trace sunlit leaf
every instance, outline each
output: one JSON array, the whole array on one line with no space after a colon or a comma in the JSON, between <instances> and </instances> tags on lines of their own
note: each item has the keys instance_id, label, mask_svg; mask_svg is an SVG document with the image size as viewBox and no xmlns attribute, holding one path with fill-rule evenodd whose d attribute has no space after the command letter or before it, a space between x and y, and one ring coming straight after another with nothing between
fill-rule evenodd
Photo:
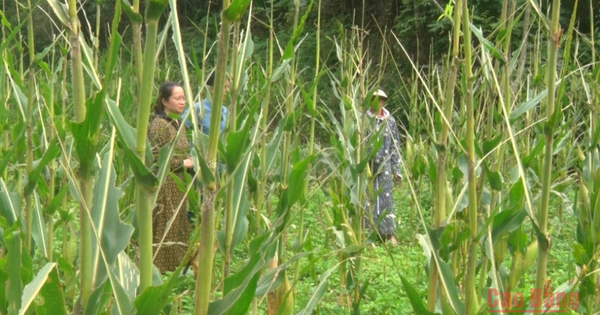
<instances>
[{"instance_id":1,"label":"sunlit leaf","mask_svg":"<svg viewBox=\"0 0 600 315\"><path fill-rule=\"evenodd\" d=\"M47 263L38 273L34 279L24 287L22 298L22 305L18 315L26 314L28 310L38 295L43 297L43 302L38 304L36 308L36 314L53 314L51 315L67 314L63 292L60 283L56 266L56 263Z\"/></svg>"},{"instance_id":2,"label":"sunlit leaf","mask_svg":"<svg viewBox=\"0 0 600 315\"><path fill-rule=\"evenodd\" d=\"M6 219L9 226L11 226L16 222L20 212L20 198L18 193L8 191L8 188L2 178L0 176L0 215Z\"/></svg>"}]
</instances>

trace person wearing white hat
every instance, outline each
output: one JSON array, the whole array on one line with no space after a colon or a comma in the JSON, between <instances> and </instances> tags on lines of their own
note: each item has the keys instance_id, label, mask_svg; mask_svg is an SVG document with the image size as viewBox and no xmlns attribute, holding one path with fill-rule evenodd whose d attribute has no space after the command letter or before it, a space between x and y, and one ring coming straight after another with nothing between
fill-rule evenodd
<instances>
[{"instance_id":1,"label":"person wearing white hat","mask_svg":"<svg viewBox=\"0 0 600 315\"><path fill-rule=\"evenodd\" d=\"M368 193L370 202L367 205L367 212L373 216L367 221L378 227L379 234L382 239L391 241L393 245L397 244L397 239L395 235L398 220L396 216L393 194L393 184L394 180L402 180L401 169L400 144L397 125L394 118L384 106L388 98L386 93L380 89L373 94L374 100L374 107L367 111L371 128L368 129L367 140L372 145L381 139L382 145L376 153L370 163L371 169L373 173L373 181L372 190ZM377 136L377 140L372 138Z\"/></svg>"}]
</instances>

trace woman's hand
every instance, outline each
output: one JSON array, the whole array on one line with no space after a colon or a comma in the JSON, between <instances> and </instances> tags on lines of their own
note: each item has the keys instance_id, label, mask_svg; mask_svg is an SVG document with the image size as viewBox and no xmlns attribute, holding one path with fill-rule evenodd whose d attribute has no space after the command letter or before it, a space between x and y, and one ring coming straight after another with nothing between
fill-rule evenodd
<instances>
[{"instance_id":1,"label":"woman's hand","mask_svg":"<svg viewBox=\"0 0 600 315\"><path fill-rule=\"evenodd\" d=\"M194 163L192 159L190 158L188 158L183 160L183 166L188 169L190 169L194 167Z\"/></svg>"}]
</instances>

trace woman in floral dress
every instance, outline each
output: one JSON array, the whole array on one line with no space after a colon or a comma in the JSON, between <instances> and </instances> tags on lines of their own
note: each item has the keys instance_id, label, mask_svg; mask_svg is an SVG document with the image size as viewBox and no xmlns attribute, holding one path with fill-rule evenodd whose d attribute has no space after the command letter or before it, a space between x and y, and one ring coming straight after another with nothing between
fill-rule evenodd
<instances>
[{"instance_id":1,"label":"woman in floral dress","mask_svg":"<svg viewBox=\"0 0 600 315\"><path fill-rule=\"evenodd\" d=\"M180 190L173 176L177 176L181 181L185 182L184 174L186 170L194 167L193 161L189 156L189 143L186 137L185 129L181 131L179 139L174 143L179 129L186 127L179 123L178 117L186 108L185 93L178 83L168 82L161 85L158 98L155 107L155 115L150 124L148 135L154 157L156 161L161 148L170 144L174 144L174 153L169 161L169 171L159 191L156 206L153 212L153 233L154 263L161 273L175 270L181 262L187 249L188 239L192 229L187 217L186 207L187 203L185 192ZM173 221L165 234L169 220Z\"/></svg>"}]
</instances>

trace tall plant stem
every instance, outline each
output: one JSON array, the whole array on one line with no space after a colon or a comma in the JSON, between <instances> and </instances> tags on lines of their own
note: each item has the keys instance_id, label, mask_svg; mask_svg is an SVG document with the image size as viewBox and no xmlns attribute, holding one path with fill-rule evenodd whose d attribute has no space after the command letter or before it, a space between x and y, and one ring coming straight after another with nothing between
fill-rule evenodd
<instances>
[{"instance_id":1,"label":"tall plant stem","mask_svg":"<svg viewBox=\"0 0 600 315\"><path fill-rule=\"evenodd\" d=\"M478 224L477 184L475 170L475 144L474 137L475 127L473 102L472 61L471 34L469 25L470 21L468 9L468 0L462 2L462 18L464 33L464 60L463 74L465 78L466 85L465 90L465 102L467 113L467 148L468 170L468 195L469 203L467 211L470 234L470 238L465 290L466 292L466 306L467 314L476 314L478 307L478 302L476 299L475 285L478 241L477 243Z\"/></svg>"},{"instance_id":2,"label":"tall plant stem","mask_svg":"<svg viewBox=\"0 0 600 315\"><path fill-rule=\"evenodd\" d=\"M145 161L146 143L147 132L149 121L150 107L151 107L155 65L156 45L159 19L166 7L166 3L149 2L149 6L146 13L146 24L147 34L143 64L142 78L140 92L137 125L136 153L141 161ZM140 248L140 288L142 292L148 287L152 285L152 255L153 251L152 242L152 213L151 194L149 190L138 184L136 188L136 202L139 220L140 238L139 244Z\"/></svg>"},{"instance_id":3,"label":"tall plant stem","mask_svg":"<svg viewBox=\"0 0 600 315\"><path fill-rule=\"evenodd\" d=\"M213 249L214 244L215 216L215 207L216 197L219 190L218 184L214 182L207 182L204 187L204 195L206 199L203 204L202 215L199 263L198 264L200 273L209 277L196 281L196 315L204 315L208 314L208 307L210 299L212 278L212 274L214 254ZM226 75L226 70L228 55L228 51L230 32L232 22L222 13L222 20L218 48L217 62L215 72L215 83L213 99L213 109L211 115L211 127L209 131L208 148L206 159L209 169L213 174L217 174L217 158L220 129L218 127L221 120L221 112L223 101L223 92ZM223 6L224 10L230 6L230 0L223 0Z\"/></svg>"},{"instance_id":4,"label":"tall plant stem","mask_svg":"<svg viewBox=\"0 0 600 315\"><path fill-rule=\"evenodd\" d=\"M458 70L461 26L459 22L461 18L461 12L460 8L463 0L457 0L454 12L454 25L450 73L446 87L445 94L444 114L445 122L442 126L442 129L438 139L438 147L442 149L438 151L438 154L436 192L435 227L439 227L447 217L446 210L447 200L446 195L447 181L446 176L447 140L451 122L452 110L454 106L455 84ZM430 259L430 270L428 298L428 307L431 312L435 310L437 290L438 270L434 260Z\"/></svg>"},{"instance_id":5,"label":"tall plant stem","mask_svg":"<svg viewBox=\"0 0 600 315\"><path fill-rule=\"evenodd\" d=\"M291 130L285 131L283 147L281 158L281 164L282 166L280 187L281 191L287 188L289 180L289 163L291 151L291 145L293 136ZM294 108L294 100L296 73L296 56L294 53L291 58L288 82L286 89L285 117L289 117L293 114ZM288 295L285 306L282 305L283 299L286 294L289 285L289 281L285 274L284 283L277 291L277 298L275 303L269 305L269 311L285 309L284 314L293 314L293 296ZM285 245L287 238L287 232L283 231L282 236L279 241L277 254L274 260L270 267L275 267L283 262L285 250ZM294 0L294 17L293 32L295 32L298 26L299 21L300 1Z\"/></svg>"},{"instance_id":6,"label":"tall plant stem","mask_svg":"<svg viewBox=\"0 0 600 315\"><path fill-rule=\"evenodd\" d=\"M28 32L29 66L28 74L29 76L29 87L28 94L27 111L26 109L27 117L25 118L26 124L27 141L26 164L26 170L29 175L33 169L33 128L32 121L35 92L35 73L34 69L35 53L33 19L31 0L28 0L28 10L30 11L28 15ZM31 252L32 246L32 229L33 225L32 204L32 196L30 194L26 196L25 205L26 230L25 241L26 248Z\"/></svg>"},{"instance_id":7,"label":"tall plant stem","mask_svg":"<svg viewBox=\"0 0 600 315\"><path fill-rule=\"evenodd\" d=\"M231 56L232 67L231 68L232 73L234 74L230 96L230 102L228 124L231 132L235 132L237 128L237 101L236 103L240 77L237 74L238 67L242 67L240 63L238 66L239 37L239 22L235 22L233 26L234 34L233 44ZM229 269L231 261L231 256L233 237L233 207L234 199L235 183L232 179L227 187L228 193L225 212L225 236L224 253L223 276L225 279L229 274Z\"/></svg>"},{"instance_id":8,"label":"tall plant stem","mask_svg":"<svg viewBox=\"0 0 600 315\"><path fill-rule=\"evenodd\" d=\"M317 85L319 73L320 59L320 42L321 8L321 0L319 0L318 9L316 41L315 69L314 90L311 91L312 95L312 105L314 109L315 107L315 112L311 114L311 118L309 148L309 155L312 155L314 152L314 138L316 114L316 103L318 98L317 95L318 88ZM298 242L299 246L298 250L301 250L302 246L304 243L304 219L305 211L301 211L300 216L300 222L298 232ZM294 277L294 281L298 281L300 274L300 262L298 261L295 265ZM293 296L296 297L296 290L297 286L294 286ZM308 186L308 181L306 183Z\"/></svg>"},{"instance_id":9,"label":"tall plant stem","mask_svg":"<svg viewBox=\"0 0 600 315\"><path fill-rule=\"evenodd\" d=\"M81 200L80 209L80 229L81 233L80 244L80 259L81 303L82 309L85 309L92 289L92 285L91 228L91 223L89 220L88 209L91 204L92 188L91 179L89 175L89 170L85 170L79 169L79 184ZM85 88L82 63L81 46L79 39L79 21L77 15L77 0L70 0L69 4L71 55L73 96L74 100L75 123L80 123L84 122L86 116L85 93Z\"/></svg>"},{"instance_id":10,"label":"tall plant stem","mask_svg":"<svg viewBox=\"0 0 600 315\"><path fill-rule=\"evenodd\" d=\"M48 98L49 118L50 131L48 135L48 142L51 144L55 137L56 128L54 120L55 114L54 108L55 88L54 84L50 84L49 89L50 89ZM48 260L53 262L54 240L54 220L52 214L46 216L46 220L48 235ZM57 160L50 161L49 174L50 177L49 182L49 192L47 200L49 204L53 199L55 195ZM52 63L52 69L55 69L55 50L53 50L51 59ZM54 76L52 73L51 81L54 82ZM57 40L55 36L53 40Z\"/></svg>"},{"instance_id":11,"label":"tall plant stem","mask_svg":"<svg viewBox=\"0 0 600 315\"><path fill-rule=\"evenodd\" d=\"M273 2L271 2L270 15L268 61L268 79L264 99L263 112L261 122L261 130L263 134L261 140L260 149L261 147L261 162L260 181L256 201L256 221L255 225L256 233L260 233L261 227L263 205L265 198L267 183L267 136L269 116L270 97L271 87L271 80L273 72L274 58L274 48L275 44L274 37L273 14L274 9L273 6Z\"/></svg>"},{"instance_id":12,"label":"tall plant stem","mask_svg":"<svg viewBox=\"0 0 600 315\"><path fill-rule=\"evenodd\" d=\"M142 27L141 23L132 20L133 39L134 45L134 56L136 71L138 82L139 85L142 81L143 65L143 58L141 33ZM140 0L133 0L133 11L136 13L140 13Z\"/></svg>"},{"instance_id":13,"label":"tall plant stem","mask_svg":"<svg viewBox=\"0 0 600 315\"><path fill-rule=\"evenodd\" d=\"M549 203L551 186L552 168L552 159L554 136L554 129L556 122L552 118L554 114L555 104L555 88L557 59L561 32L559 23L560 13L560 0L554 0L552 4L552 19L549 39L547 45L548 52L546 81L547 83L548 95L546 101L546 126L544 130L546 140L544 162L542 176L542 189L540 205L538 212L539 236L538 234L539 253L537 267L536 285L535 288L542 290L541 295L543 297L545 293L544 291L547 271L548 255L550 249L549 244L547 221L548 222Z\"/></svg>"},{"instance_id":14,"label":"tall plant stem","mask_svg":"<svg viewBox=\"0 0 600 315\"><path fill-rule=\"evenodd\" d=\"M95 52L94 57L94 68L98 69L99 54L100 50L99 45L100 40L101 20L101 5L104 0L98 0L96 6L96 18L95 33L92 37L94 41Z\"/></svg>"}]
</instances>

